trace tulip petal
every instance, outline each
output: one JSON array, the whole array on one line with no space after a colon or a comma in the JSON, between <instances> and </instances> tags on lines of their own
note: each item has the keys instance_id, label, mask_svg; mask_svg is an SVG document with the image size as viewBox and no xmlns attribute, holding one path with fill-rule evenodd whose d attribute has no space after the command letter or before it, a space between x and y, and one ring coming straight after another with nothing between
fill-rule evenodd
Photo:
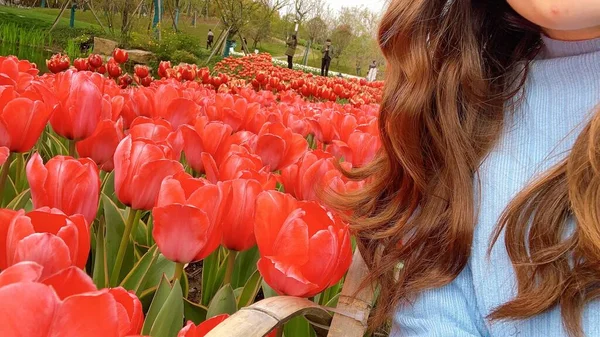
<instances>
[{"instance_id":1,"label":"tulip petal","mask_svg":"<svg viewBox=\"0 0 600 337\"><path fill-rule=\"evenodd\" d=\"M272 246L276 239L280 229L290 213L295 207L296 201L292 196L274 191L266 191L259 194L256 201L255 220L255 233L258 246L260 251L263 256L273 255L273 251Z\"/></svg>"},{"instance_id":2,"label":"tulip petal","mask_svg":"<svg viewBox=\"0 0 600 337\"><path fill-rule=\"evenodd\" d=\"M204 249L210 234L209 230L211 225L208 215L202 210L194 207L177 204L160 207L155 207L152 212L154 220L153 236L162 254L169 260L181 263L188 263L193 261L197 254Z\"/></svg>"},{"instance_id":3,"label":"tulip petal","mask_svg":"<svg viewBox=\"0 0 600 337\"><path fill-rule=\"evenodd\" d=\"M155 206L161 184L164 178L174 175L179 172L183 172L184 169L180 162L168 159L163 159L144 163L133 178L131 183L133 190L137 192L132 203L132 208L135 209L151 210Z\"/></svg>"},{"instance_id":4,"label":"tulip petal","mask_svg":"<svg viewBox=\"0 0 600 337\"><path fill-rule=\"evenodd\" d=\"M309 297L317 293L318 293L318 286L309 282L308 280L301 280L297 277L293 278L287 276L275 267L275 263L270 259L265 257L261 257L257 264L259 272L263 277L266 283L274 289L279 295L285 295L303 297Z\"/></svg>"},{"instance_id":5,"label":"tulip petal","mask_svg":"<svg viewBox=\"0 0 600 337\"><path fill-rule=\"evenodd\" d=\"M201 159L206 175L206 179L212 183L215 184L219 181L219 170L215 161L211 155L207 153L202 153L201 155Z\"/></svg>"},{"instance_id":6,"label":"tulip petal","mask_svg":"<svg viewBox=\"0 0 600 337\"><path fill-rule=\"evenodd\" d=\"M141 331L144 320L141 301L133 294L121 287L109 289L109 293L113 296L117 303L117 307L119 319L119 335L122 336L126 335L139 334Z\"/></svg>"},{"instance_id":7,"label":"tulip petal","mask_svg":"<svg viewBox=\"0 0 600 337\"><path fill-rule=\"evenodd\" d=\"M11 223L17 212L12 210L6 209L0 209L0 270L6 269L8 265L7 258L7 241L9 229Z\"/></svg>"},{"instance_id":8,"label":"tulip petal","mask_svg":"<svg viewBox=\"0 0 600 337\"><path fill-rule=\"evenodd\" d=\"M48 171L44 165L43 161L40 155L37 152L33 154L26 167L26 171L27 179L29 183L32 200L34 207L37 208L49 205L48 194L45 188L45 184L48 176Z\"/></svg>"},{"instance_id":9,"label":"tulip petal","mask_svg":"<svg viewBox=\"0 0 600 337\"><path fill-rule=\"evenodd\" d=\"M21 262L7 268L0 273L0 288L10 284L22 282L35 282L39 280L42 274L43 267L38 264L34 262Z\"/></svg>"},{"instance_id":10,"label":"tulip petal","mask_svg":"<svg viewBox=\"0 0 600 337\"><path fill-rule=\"evenodd\" d=\"M184 98L176 98L171 102L167 108L168 115L164 117L171 123L174 130L178 128L181 125L192 124L196 117L198 112L198 108L196 104L192 101L188 99Z\"/></svg>"},{"instance_id":11,"label":"tulip petal","mask_svg":"<svg viewBox=\"0 0 600 337\"><path fill-rule=\"evenodd\" d=\"M302 266L308 261L309 245L308 226L302 218L304 215L304 211L300 209L297 209L290 214L282 226L276 238L272 243L273 249L273 255L282 263L291 265Z\"/></svg>"},{"instance_id":12,"label":"tulip petal","mask_svg":"<svg viewBox=\"0 0 600 337\"><path fill-rule=\"evenodd\" d=\"M66 299L57 311L50 333L47 337L107 337L118 336L118 322L117 305L115 300L112 295L105 291L95 292L72 296Z\"/></svg>"},{"instance_id":13,"label":"tulip petal","mask_svg":"<svg viewBox=\"0 0 600 337\"><path fill-rule=\"evenodd\" d=\"M309 243L308 262L302 266L302 274L312 282L324 288L330 284L331 275L335 272L334 268L336 267L338 260L338 248L337 236L329 230L321 230L311 237Z\"/></svg>"},{"instance_id":14,"label":"tulip petal","mask_svg":"<svg viewBox=\"0 0 600 337\"><path fill-rule=\"evenodd\" d=\"M23 261L32 261L37 263L44 267L42 279L72 265L69 248L60 238L48 233L35 233L19 241L17 245L14 254L13 264Z\"/></svg>"},{"instance_id":15,"label":"tulip petal","mask_svg":"<svg viewBox=\"0 0 600 337\"><path fill-rule=\"evenodd\" d=\"M9 148L8 147L0 146L0 167L6 162L10 154ZM0 143L2 142L0 139Z\"/></svg>"},{"instance_id":16,"label":"tulip petal","mask_svg":"<svg viewBox=\"0 0 600 337\"><path fill-rule=\"evenodd\" d=\"M43 337L47 336L54 317L56 313L59 299L51 288L39 283L27 282L21 282L8 285L0 288L0 317L2 317L2 324L0 324L0 336L21 337Z\"/></svg>"},{"instance_id":17,"label":"tulip petal","mask_svg":"<svg viewBox=\"0 0 600 337\"><path fill-rule=\"evenodd\" d=\"M58 272L50 276L41 282L52 287L61 300L63 300L73 295L96 291L97 288L90 277L82 270L76 267L69 267Z\"/></svg>"},{"instance_id":18,"label":"tulip petal","mask_svg":"<svg viewBox=\"0 0 600 337\"><path fill-rule=\"evenodd\" d=\"M3 119L6 124L6 129L10 137L10 143L9 150L16 152L27 152L34 146L45 127L51 112L43 102L39 101L35 101L25 98L16 98L8 103L4 108ZM10 117L6 116L10 113Z\"/></svg>"},{"instance_id":19,"label":"tulip petal","mask_svg":"<svg viewBox=\"0 0 600 337\"><path fill-rule=\"evenodd\" d=\"M179 180L172 178L165 178L161 184L156 204L157 207L160 207L172 204L186 204L186 196L184 191Z\"/></svg>"},{"instance_id":20,"label":"tulip petal","mask_svg":"<svg viewBox=\"0 0 600 337\"><path fill-rule=\"evenodd\" d=\"M266 134L259 137L256 147L255 153L260 156L264 164L270 166L271 170L276 170L280 168L280 164L284 159L285 152L286 148L286 142L279 136L270 134Z\"/></svg>"}]
</instances>

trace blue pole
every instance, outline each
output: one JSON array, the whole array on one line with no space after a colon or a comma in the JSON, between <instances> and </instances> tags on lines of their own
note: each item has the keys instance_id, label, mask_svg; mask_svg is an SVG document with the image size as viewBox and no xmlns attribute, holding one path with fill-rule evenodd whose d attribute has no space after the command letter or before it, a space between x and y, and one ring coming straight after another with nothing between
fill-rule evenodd
<instances>
[{"instance_id":1,"label":"blue pole","mask_svg":"<svg viewBox=\"0 0 600 337\"><path fill-rule=\"evenodd\" d=\"M153 25L151 26L155 27L157 26L160 20L160 9L159 0L154 0L154 14Z\"/></svg>"},{"instance_id":2,"label":"blue pole","mask_svg":"<svg viewBox=\"0 0 600 337\"><path fill-rule=\"evenodd\" d=\"M46 2L47 1L43 0L41 2L41 8L45 8L46 6Z\"/></svg>"},{"instance_id":3,"label":"blue pole","mask_svg":"<svg viewBox=\"0 0 600 337\"><path fill-rule=\"evenodd\" d=\"M75 10L76 6L74 3L71 8L70 23L70 27L73 28L74 28L75 14Z\"/></svg>"},{"instance_id":4,"label":"blue pole","mask_svg":"<svg viewBox=\"0 0 600 337\"><path fill-rule=\"evenodd\" d=\"M178 30L178 23L180 10L178 6L175 11L175 29Z\"/></svg>"}]
</instances>

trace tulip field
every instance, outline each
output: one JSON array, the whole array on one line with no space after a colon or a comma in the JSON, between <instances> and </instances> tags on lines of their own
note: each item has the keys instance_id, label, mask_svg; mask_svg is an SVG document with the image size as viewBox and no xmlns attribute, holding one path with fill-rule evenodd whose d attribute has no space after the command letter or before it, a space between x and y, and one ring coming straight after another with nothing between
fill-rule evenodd
<instances>
[{"instance_id":1,"label":"tulip field","mask_svg":"<svg viewBox=\"0 0 600 337\"><path fill-rule=\"evenodd\" d=\"M71 61L64 55L56 55L46 62L51 73L40 74L35 64L12 57L0 57L0 310L0 336L29 337L123 337L128 336L201 337L238 310L265 298L282 295L307 298L324 307L336 307L344 277L351 263L354 245L347 223L320 200L328 192L343 193L359 189L368 182L348 180L339 169L359 168L373 159L381 145L378 133L378 112L383 83L320 77L274 66L268 54L225 59L211 70L193 65L162 62L155 72L138 64L126 75L127 53L118 49L108 61L97 55ZM316 334L306 319L298 318L268 336L307 337Z\"/></svg>"}]
</instances>

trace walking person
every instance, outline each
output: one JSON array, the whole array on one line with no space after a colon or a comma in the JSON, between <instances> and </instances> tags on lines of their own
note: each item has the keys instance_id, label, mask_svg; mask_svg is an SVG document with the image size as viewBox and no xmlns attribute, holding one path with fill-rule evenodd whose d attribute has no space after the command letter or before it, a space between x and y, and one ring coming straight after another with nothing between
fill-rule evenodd
<instances>
[{"instance_id":1,"label":"walking person","mask_svg":"<svg viewBox=\"0 0 600 337\"><path fill-rule=\"evenodd\" d=\"M322 59L321 72L321 76L323 76L327 77L328 76L329 68L333 54L333 48L331 44L331 40L327 38L325 45L322 50Z\"/></svg>"},{"instance_id":2,"label":"walking person","mask_svg":"<svg viewBox=\"0 0 600 337\"><path fill-rule=\"evenodd\" d=\"M373 61L369 66L369 70L367 76L367 81L372 82L376 81L377 75L377 64L375 60L373 60Z\"/></svg>"},{"instance_id":3,"label":"walking person","mask_svg":"<svg viewBox=\"0 0 600 337\"><path fill-rule=\"evenodd\" d=\"M207 49L211 49L213 44L214 36L214 34L211 29L209 29L207 39Z\"/></svg>"},{"instance_id":4,"label":"walking person","mask_svg":"<svg viewBox=\"0 0 600 337\"><path fill-rule=\"evenodd\" d=\"M297 37L295 34L286 40L287 49L285 54L287 55L288 67L289 69L293 69L293 57L296 51L297 43Z\"/></svg>"}]
</instances>

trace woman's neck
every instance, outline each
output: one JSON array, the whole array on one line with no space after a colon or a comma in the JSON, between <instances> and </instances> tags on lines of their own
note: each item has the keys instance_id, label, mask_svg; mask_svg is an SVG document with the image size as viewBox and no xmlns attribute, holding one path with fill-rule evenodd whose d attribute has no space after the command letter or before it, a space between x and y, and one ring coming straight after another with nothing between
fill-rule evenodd
<instances>
[{"instance_id":1,"label":"woman's neck","mask_svg":"<svg viewBox=\"0 0 600 337\"><path fill-rule=\"evenodd\" d=\"M595 39L600 37L600 26L599 26L578 30L560 30L544 29L544 33L548 36L553 39L567 41L578 41Z\"/></svg>"}]
</instances>

